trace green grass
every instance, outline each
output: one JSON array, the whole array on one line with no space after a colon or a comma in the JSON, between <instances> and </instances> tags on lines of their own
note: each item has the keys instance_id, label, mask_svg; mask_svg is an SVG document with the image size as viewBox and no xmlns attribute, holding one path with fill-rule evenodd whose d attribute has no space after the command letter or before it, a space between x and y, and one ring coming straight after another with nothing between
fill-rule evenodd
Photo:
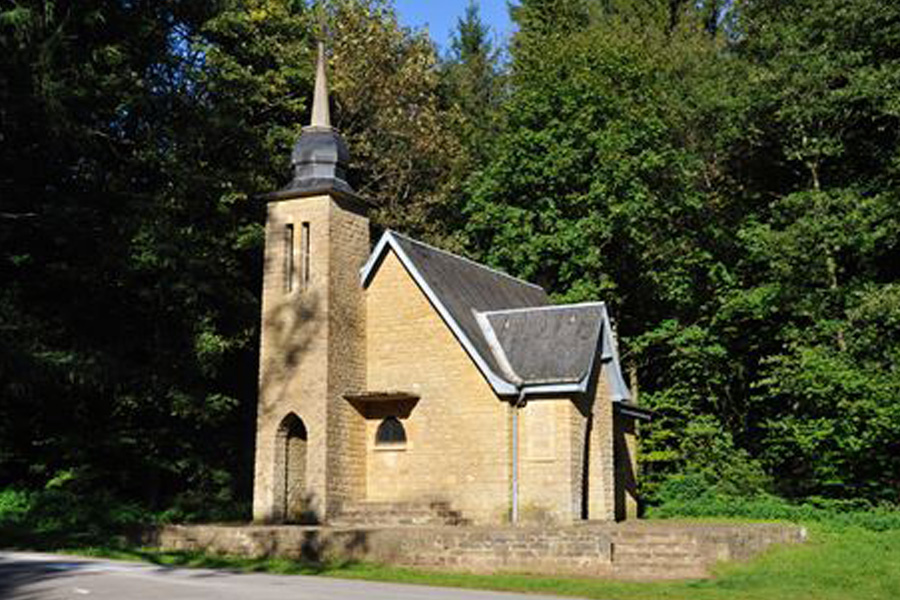
<instances>
[{"instance_id":1,"label":"green grass","mask_svg":"<svg viewBox=\"0 0 900 600\"><path fill-rule=\"evenodd\" d=\"M78 554L147 561L162 565L213 568L286 574L304 574L356 579L576 596L609 600L768 600L786 598L793 600L832 600L852 598L856 600L894 600L900 597L900 530L877 532L858 528L831 528L820 525L812 525L809 542L801 545L777 547L747 563L720 565L713 579L669 582L630 582L577 578L518 575L476 575L456 573L443 573L363 563L311 565L284 559L246 559L181 552L164 552L146 549L116 550L98 548L76 550Z\"/></svg>"}]
</instances>

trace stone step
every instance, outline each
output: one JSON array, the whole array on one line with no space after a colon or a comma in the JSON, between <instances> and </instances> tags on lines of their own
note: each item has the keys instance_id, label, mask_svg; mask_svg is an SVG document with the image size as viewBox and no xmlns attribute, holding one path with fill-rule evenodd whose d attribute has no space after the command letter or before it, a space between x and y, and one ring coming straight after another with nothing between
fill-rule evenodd
<instances>
[{"instance_id":1,"label":"stone step","mask_svg":"<svg viewBox=\"0 0 900 600\"><path fill-rule=\"evenodd\" d=\"M450 512L449 509L437 507L433 508L427 507L415 507L387 509L370 509L363 507L356 507L348 509L342 509L340 512L345 515L368 515L391 514L430 514Z\"/></svg>"},{"instance_id":2,"label":"stone step","mask_svg":"<svg viewBox=\"0 0 900 600\"><path fill-rule=\"evenodd\" d=\"M698 556L702 554L696 544L633 544L615 542L612 544L615 554L625 556L633 554L651 554L655 556L684 555L684 554Z\"/></svg>"},{"instance_id":3,"label":"stone step","mask_svg":"<svg viewBox=\"0 0 900 600\"><path fill-rule=\"evenodd\" d=\"M366 526L439 525L458 525L466 523L459 512L451 509L449 503L441 501L409 501L395 502L373 501L346 503L338 515L331 519L331 525L339 527Z\"/></svg>"},{"instance_id":4,"label":"stone step","mask_svg":"<svg viewBox=\"0 0 900 600\"><path fill-rule=\"evenodd\" d=\"M375 501L363 500L344 503L343 509L354 508L364 508L368 510L386 510L416 508L431 508L444 507L449 508L449 502L438 500L432 500L415 501L411 500L403 501Z\"/></svg>"},{"instance_id":5,"label":"stone step","mask_svg":"<svg viewBox=\"0 0 900 600\"><path fill-rule=\"evenodd\" d=\"M620 531L612 534L613 541L624 543L656 544L667 545L682 543L694 543L697 539L693 536L675 532L656 532L634 531Z\"/></svg>"}]
</instances>

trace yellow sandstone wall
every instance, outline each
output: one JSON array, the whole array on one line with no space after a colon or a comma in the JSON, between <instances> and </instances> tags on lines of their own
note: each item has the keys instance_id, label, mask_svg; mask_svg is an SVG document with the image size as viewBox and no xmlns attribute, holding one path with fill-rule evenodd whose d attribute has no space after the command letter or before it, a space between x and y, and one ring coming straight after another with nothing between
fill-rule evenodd
<instances>
[{"instance_id":1,"label":"yellow sandstone wall","mask_svg":"<svg viewBox=\"0 0 900 600\"><path fill-rule=\"evenodd\" d=\"M592 415L589 434L587 477L588 519L593 520L614 520L616 515L615 508L615 463L614 459L613 404L610 396L606 374L605 363L600 369L596 380L588 396L593 397L590 409Z\"/></svg>"},{"instance_id":2,"label":"yellow sandstone wall","mask_svg":"<svg viewBox=\"0 0 900 600\"><path fill-rule=\"evenodd\" d=\"M324 519L343 500L361 497L364 487L362 419L342 397L345 392L360 390L365 380L364 299L357 275L369 252L368 219L345 208L329 195L270 202L268 206L262 302L261 350L254 493L254 521L278 521L284 518L284 464L286 452L278 427L291 411L303 421L308 433L305 475L309 510ZM294 224L293 264L295 273L291 291L286 290L285 225ZM310 224L310 264L308 285L302 283L301 234L304 221Z\"/></svg>"},{"instance_id":3,"label":"yellow sandstone wall","mask_svg":"<svg viewBox=\"0 0 900 600\"><path fill-rule=\"evenodd\" d=\"M540 522L545 521L564 522L580 519L580 492L582 447L579 443L579 431L583 441L583 428L586 421L570 398L532 398L519 412L520 459L519 474L519 512L521 520L527 522Z\"/></svg>"},{"instance_id":4,"label":"yellow sandstone wall","mask_svg":"<svg viewBox=\"0 0 900 600\"><path fill-rule=\"evenodd\" d=\"M512 410L509 403L497 397L456 338L394 254L389 252L366 291L361 288L357 273L369 254L368 219L327 195L269 203L268 208L262 314L260 388L257 431L254 520L277 521L284 519L285 436L278 428L290 412L301 418L308 434L304 472L308 511L325 520L338 511L342 502L361 499L390 501L444 499L474 522L494 523L508 518L510 504ZM533 399L519 411L520 464L520 514L523 519L566 521L581 519L586 496L588 518L606 520L634 514L633 431L625 422L614 435L612 405L602 370L588 396ZM404 448L375 446L376 427L385 416L398 416L406 429L407 443ZM418 402L398 401L353 406L343 394L364 391L406 391L420 396ZM291 291L285 290L284 228L289 222L295 225L294 266L297 279ZM310 280L302 286L301 223L310 222ZM616 495L614 471L629 491ZM620 453L619 469L615 469L614 448Z\"/></svg>"},{"instance_id":5,"label":"yellow sandstone wall","mask_svg":"<svg viewBox=\"0 0 900 600\"><path fill-rule=\"evenodd\" d=\"M602 369L596 381L587 394L572 398L541 398L530 400L520 413L520 436L522 452L520 466L520 514L523 520L567 522L587 518L593 520L613 520L617 514L617 505L622 504L621 518L625 518L627 501L633 504L634 478L628 479L629 470L624 466L615 470L614 451L619 449L614 438L612 399L609 395L605 373ZM633 428L628 432L629 424L624 420L616 432L622 444L620 459L626 462L633 459ZM626 496L623 486L620 499L614 485L616 475L624 482L629 481L632 496ZM629 505L627 515L636 516L636 506Z\"/></svg>"},{"instance_id":6,"label":"yellow sandstone wall","mask_svg":"<svg viewBox=\"0 0 900 600\"><path fill-rule=\"evenodd\" d=\"M477 522L496 522L504 519L509 508L510 437L509 406L496 396L456 338L394 254L389 252L366 291L367 319L367 389L371 391L402 390L421 396L407 416L397 415L405 427L408 441L406 450L379 450L374 447L375 430L380 422L378 418L368 419L365 437L367 452L367 497L371 500L405 500L438 499L447 500L466 517Z\"/></svg>"},{"instance_id":7,"label":"yellow sandstone wall","mask_svg":"<svg viewBox=\"0 0 900 600\"><path fill-rule=\"evenodd\" d=\"M328 405L328 447L327 467L329 471L327 486L330 516L338 511L343 502L365 498L365 421L361 413L343 398L343 394L364 390L366 383L366 318L365 293L360 281L360 270L370 254L369 220L357 214L332 204L330 241L332 262L329 280L331 303L329 340Z\"/></svg>"}]
</instances>

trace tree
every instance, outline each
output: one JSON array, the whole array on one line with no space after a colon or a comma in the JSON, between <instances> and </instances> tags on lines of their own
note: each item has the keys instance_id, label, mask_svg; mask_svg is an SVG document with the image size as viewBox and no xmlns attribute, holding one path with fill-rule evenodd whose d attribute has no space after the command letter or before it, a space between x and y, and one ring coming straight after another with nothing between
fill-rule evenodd
<instances>
[{"instance_id":1,"label":"tree","mask_svg":"<svg viewBox=\"0 0 900 600\"><path fill-rule=\"evenodd\" d=\"M459 18L451 42L451 50L442 67L449 104L454 107L461 140L468 156L460 166L460 171L478 168L488 157L488 149L499 129L499 109L503 95L503 81L499 67L499 51L492 42L490 28L482 22L477 2L471 0L466 9L464 17Z\"/></svg>"},{"instance_id":2,"label":"tree","mask_svg":"<svg viewBox=\"0 0 900 600\"><path fill-rule=\"evenodd\" d=\"M360 193L371 200L377 208L372 217L378 226L390 226L427 239L436 240L445 234L442 224L447 215L447 183L453 161L461 152L459 142L451 129L451 120L441 104L439 75L434 47L426 35L400 27L390 3L381 1L340 0L332 4L329 18L333 96L336 107L334 121L342 132L351 150L353 182Z\"/></svg>"},{"instance_id":3,"label":"tree","mask_svg":"<svg viewBox=\"0 0 900 600\"><path fill-rule=\"evenodd\" d=\"M0 191L3 289L0 293L0 326L13 340L0 349L0 484L61 485L78 493L101 489L156 507L178 505L184 510L235 509L234 498L250 495L256 393L262 205L254 196L281 188L289 177L289 151L307 120L313 79L315 37L321 35L320 12L302 2L283 0L236 0L202 3L121 3L102 0L65 5L34 0L0 11L1 95ZM441 204L441 177L454 139L448 137L438 102L434 51L427 39L399 28L388 4L347 0L330 6L335 114L354 151L359 189L380 207L381 222L417 231L435 227L428 212Z\"/></svg>"},{"instance_id":4,"label":"tree","mask_svg":"<svg viewBox=\"0 0 900 600\"><path fill-rule=\"evenodd\" d=\"M742 37L737 49L751 66L754 88L748 157L750 185L746 187L768 199L749 215L739 235L746 250L740 265L742 289L733 302L766 293L769 333L778 344L761 355L759 375L751 395L759 430L755 444L773 472L789 475L779 480L782 493L896 499L900 474L892 452L871 454L872 448L895 448L896 385L900 384L894 363L883 358L896 354L896 338L890 331L898 242L896 156L900 134L895 86L900 70L898 8L887 2L796 2L787 6L765 1L747 2L743 8ZM872 328L888 327L878 340L871 335Z\"/></svg>"},{"instance_id":5,"label":"tree","mask_svg":"<svg viewBox=\"0 0 900 600\"><path fill-rule=\"evenodd\" d=\"M4 213L15 216L2 221L4 287L0 317L13 342L3 347L0 371L3 423L2 480L41 483L68 472L67 485L83 490L103 489L141 496L151 503L189 483L201 489L216 485L235 449L196 438L197 427L216 427L227 433L241 430L235 406L243 389L238 377L245 363L229 363L251 339L244 320L256 303L248 288L247 255L233 245L247 214L221 201L228 184L197 165L212 149L195 156L191 126L205 115L200 90L191 85L201 59L187 43L214 11L214 6L182 3L128 5L99 1L65 5L39 1L19 3L2 12L3 146L0 162Z\"/></svg>"}]
</instances>

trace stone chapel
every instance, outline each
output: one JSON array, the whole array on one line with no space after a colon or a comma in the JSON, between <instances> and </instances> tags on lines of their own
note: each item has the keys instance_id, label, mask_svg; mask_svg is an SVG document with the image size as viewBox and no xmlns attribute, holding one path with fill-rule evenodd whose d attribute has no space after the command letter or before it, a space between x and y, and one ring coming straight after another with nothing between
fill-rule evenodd
<instances>
[{"instance_id":1,"label":"stone chapel","mask_svg":"<svg viewBox=\"0 0 900 600\"><path fill-rule=\"evenodd\" d=\"M324 53L320 44L311 124L304 129L292 153L293 179L285 189L267 195L260 366L253 514L257 522L310 522L339 524L355 518L374 525L381 518L407 523L493 523L529 521L619 520L636 516L635 424L650 414L630 402L607 309L603 302L552 306L543 288L389 230L371 248L367 203L346 183L347 147L330 122Z\"/></svg>"}]
</instances>

